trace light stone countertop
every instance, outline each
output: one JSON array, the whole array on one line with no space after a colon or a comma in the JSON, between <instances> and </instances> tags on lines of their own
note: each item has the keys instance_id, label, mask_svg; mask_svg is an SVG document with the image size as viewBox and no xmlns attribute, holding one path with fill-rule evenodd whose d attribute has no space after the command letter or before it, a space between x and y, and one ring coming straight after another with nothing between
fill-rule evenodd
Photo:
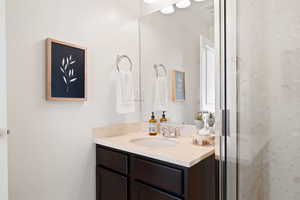
<instances>
[{"instance_id":1,"label":"light stone countertop","mask_svg":"<svg viewBox=\"0 0 300 200\"><path fill-rule=\"evenodd\" d=\"M95 136L95 143L101 145L112 148L127 152L136 154L174 164L186 167L191 167L196 164L208 157L214 154L214 146L197 146L192 144L192 136L183 137L183 136L177 138L171 139L177 141L177 144L175 146L171 146L159 148L158 147L152 148L140 145L130 142L130 141L134 139L145 138L165 138L161 136L149 136L147 133L138 132L134 133L130 133L122 135L107 137L103 137Z\"/></svg>"}]
</instances>

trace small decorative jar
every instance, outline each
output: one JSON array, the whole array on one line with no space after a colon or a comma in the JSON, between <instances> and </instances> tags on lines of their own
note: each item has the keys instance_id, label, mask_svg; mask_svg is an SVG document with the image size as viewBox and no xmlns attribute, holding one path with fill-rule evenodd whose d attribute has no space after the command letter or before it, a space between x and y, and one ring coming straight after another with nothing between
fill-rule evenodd
<instances>
[{"instance_id":1,"label":"small decorative jar","mask_svg":"<svg viewBox=\"0 0 300 200\"><path fill-rule=\"evenodd\" d=\"M201 113L197 113L194 121L197 128L197 129L201 130L200 129L204 128L205 124L203 114Z\"/></svg>"}]
</instances>

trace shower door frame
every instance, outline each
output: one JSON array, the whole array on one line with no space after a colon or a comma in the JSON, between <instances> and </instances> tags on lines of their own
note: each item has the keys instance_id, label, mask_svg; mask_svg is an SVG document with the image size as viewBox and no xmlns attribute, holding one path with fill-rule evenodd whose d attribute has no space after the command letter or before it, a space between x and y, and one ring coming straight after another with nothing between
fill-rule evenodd
<instances>
[{"instance_id":1,"label":"shower door frame","mask_svg":"<svg viewBox=\"0 0 300 200\"><path fill-rule=\"evenodd\" d=\"M216 103L216 115L219 120L216 126L219 133L219 136L216 143L218 146L216 149L219 161L219 200L238 200L238 193L238 143L239 123L238 119L239 107L239 101L238 96L239 92L238 87L239 80L237 52L237 0L214 0L215 10L215 39L217 52L216 61L216 77L220 77L216 79L216 99L220 99Z\"/></svg>"}]
</instances>

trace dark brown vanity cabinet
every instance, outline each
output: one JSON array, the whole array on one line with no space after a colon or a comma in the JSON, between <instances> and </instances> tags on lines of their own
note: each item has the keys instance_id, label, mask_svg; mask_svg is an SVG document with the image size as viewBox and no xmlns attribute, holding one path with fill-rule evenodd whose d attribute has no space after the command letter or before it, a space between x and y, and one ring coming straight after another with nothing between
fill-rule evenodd
<instances>
[{"instance_id":1,"label":"dark brown vanity cabinet","mask_svg":"<svg viewBox=\"0 0 300 200\"><path fill-rule=\"evenodd\" d=\"M96 170L97 171L96 184L97 200L211 200L215 198L215 165L214 156L209 157L190 168L180 166L141 156L97 145L96 150L96 161L97 165Z\"/></svg>"}]
</instances>

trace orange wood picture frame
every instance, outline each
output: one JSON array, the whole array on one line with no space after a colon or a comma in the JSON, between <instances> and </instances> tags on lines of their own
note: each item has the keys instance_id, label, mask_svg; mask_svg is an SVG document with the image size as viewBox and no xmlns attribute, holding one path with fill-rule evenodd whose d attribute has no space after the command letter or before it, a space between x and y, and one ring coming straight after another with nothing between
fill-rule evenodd
<instances>
[{"instance_id":1,"label":"orange wood picture frame","mask_svg":"<svg viewBox=\"0 0 300 200\"><path fill-rule=\"evenodd\" d=\"M66 42L65 42L50 38L47 38L46 43L46 100L53 101L87 101L87 48L77 45ZM57 97L53 97L51 92L52 90L51 86L52 82L52 43L55 43L74 48L83 50L84 52L84 73L85 71L84 78L84 97L82 98Z\"/></svg>"}]
</instances>

